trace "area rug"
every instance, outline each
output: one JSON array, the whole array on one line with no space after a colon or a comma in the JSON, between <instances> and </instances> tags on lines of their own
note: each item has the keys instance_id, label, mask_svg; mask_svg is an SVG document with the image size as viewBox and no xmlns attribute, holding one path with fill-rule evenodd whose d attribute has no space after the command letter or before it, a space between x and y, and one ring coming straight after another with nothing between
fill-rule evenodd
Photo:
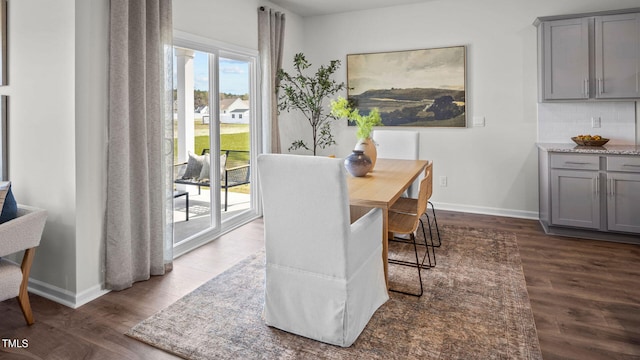
<instances>
[{"instance_id":1,"label":"area rug","mask_svg":"<svg viewBox=\"0 0 640 360\"><path fill-rule=\"evenodd\" d=\"M355 343L348 349L322 343L266 326L262 319L264 272L264 253L260 252L248 258L163 310L132 328L126 335L187 359L469 359L542 359L517 246L515 234L491 230L456 227L441 227L442 246L436 249L437 266L422 272L425 294L418 298L391 292L391 299L380 307ZM417 288L418 282L416 269L390 264L391 287L403 284ZM391 244L390 253L399 256L409 256L408 250Z\"/></svg>"}]
</instances>

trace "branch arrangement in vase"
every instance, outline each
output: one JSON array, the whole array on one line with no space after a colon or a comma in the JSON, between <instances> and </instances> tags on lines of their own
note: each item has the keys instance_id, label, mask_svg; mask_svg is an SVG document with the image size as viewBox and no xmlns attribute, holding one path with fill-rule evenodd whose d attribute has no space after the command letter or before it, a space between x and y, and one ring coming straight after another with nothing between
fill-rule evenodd
<instances>
[{"instance_id":1,"label":"branch arrangement in vase","mask_svg":"<svg viewBox=\"0 0 640 360\"><path fill-rule=\"evenodd\" d=\"M335 117L346 118L354 122L357 127L357 131L356 135L359 140L370 138L374 126L382 125L381 117L378 109L374 108L365 116L360 114L357 108L352 108L348 100L342 97L340 97L336 100L331 101L331 112Z\"/></svg>"},{"instance_id":2,"label":"branch arrangement in vase","mask_svg":"<svg viewBox=\"0 0 640 360\"><path fill-rule=\"evenodd\" d=\"M331 121L337 118L330 112L325 114L324 103L325 99L344 89L346 84L337 82L330 78L340 66L340 60L333 60L327 65L320 66L314 75L305 75L305 71L312 65L301 52L294 56L294 65L295 71L292 75L281 69L278 72L278 80L279 100L278 109L287 111L294 110L300 111L308 121L311 127L313 144L311 149L304 140L295 140L288 150L304 149L312 151L315 156L318 148L323 149L336 143L333 137L331 126Z\"/></svg>"}]
</instances>

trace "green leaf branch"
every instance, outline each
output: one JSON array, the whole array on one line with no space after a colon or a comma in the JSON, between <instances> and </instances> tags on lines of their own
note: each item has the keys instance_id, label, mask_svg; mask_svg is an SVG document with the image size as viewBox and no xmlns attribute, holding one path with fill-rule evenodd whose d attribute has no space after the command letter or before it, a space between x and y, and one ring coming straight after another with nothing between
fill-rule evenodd
<instances>
[{"instance_id":1,"label":"green leaf branch","mask_svg":"<svg viewBox=\"0 0 640 360\"><path fill-rule=\"evenodd\" d=\"M321 65L313 75L305 75L306 70L312 66L301 52L294 56L294 65L295 71L292 75L282 69L278 70L279 110L288 112L292 110L300 111L307 120L312 129L312 137L313 145L311 149L303 140L297 140L292 143L288 150L304 149L312 151L315 156L318 148L323 149L336 143L331 132L331 120L336 119L334 115L329 112L325 113L323 105L325 99L344 89L346 84L337 82L331 78L340 65L340 60L333 60L327 65Z\"/></svg>"},{"instance_id":2,"label":"green leaf branch","mask_svg":"<svg viewBox=\"0 0 640 360\"><path fill-rule=\"evenodd\" d=\"M357 127L357 131L356 135L358 139L366 139L370 137L374 126L382 125L381 117L378 108L374 108L365 116L359 114L359 110L351 107L348 100L340 96L337 100L332 100L330 105L332 110L331 112L335 117L346 118L354 122Z\"/></svg>"}]
</instances>

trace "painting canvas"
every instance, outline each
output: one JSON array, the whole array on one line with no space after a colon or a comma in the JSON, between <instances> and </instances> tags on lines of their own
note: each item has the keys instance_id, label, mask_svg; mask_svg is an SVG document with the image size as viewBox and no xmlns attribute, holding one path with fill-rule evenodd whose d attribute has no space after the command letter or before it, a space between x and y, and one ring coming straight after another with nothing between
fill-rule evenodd
<instances>
[{"instance_id":1,"label":"painting canvas","mask_svg":"<svg viewBox=\"0 0 640 360\"><path fill-rule=\"evenodd\" d=\"M348 97L352 105L360 110L360 114L368 114L371 109L379 108L384 126L458 127L466 127L466 113L465 109L466 93L466 50L464 46L377 53L355 54L347 54L347 75Z\"/></svg>"}]
</instances>

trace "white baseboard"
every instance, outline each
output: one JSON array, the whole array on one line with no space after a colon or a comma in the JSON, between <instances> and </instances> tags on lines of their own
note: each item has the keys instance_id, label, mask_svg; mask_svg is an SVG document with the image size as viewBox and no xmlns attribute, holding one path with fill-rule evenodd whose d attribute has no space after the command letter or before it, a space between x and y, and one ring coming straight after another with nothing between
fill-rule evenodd
<instances>
[{"instance_id":1,"label":"white baseboard","mask_svg":"<svg viewBox=\"0 0 640 360\"><path fill-rule=\"evenodd\" d=\"M444 203L434 202L436 210L444 210L479 214L500 216L535 220L539 220L539 216L538 212L518 210L486 207L475 206Z\"/></svg>"},{"instance_id":2,"label":"white baseboard","mask_svg":"<svg viewBox=\"0 0 640 360\"><path fill-rule=\"evenodd\" d=\"M75 309L109 292L109 290L104 290L102 284L95 286L80 293L75 293L38 280L30 278L28 290L30 292L71 308Z\"/></svg>"}]
</instances>

